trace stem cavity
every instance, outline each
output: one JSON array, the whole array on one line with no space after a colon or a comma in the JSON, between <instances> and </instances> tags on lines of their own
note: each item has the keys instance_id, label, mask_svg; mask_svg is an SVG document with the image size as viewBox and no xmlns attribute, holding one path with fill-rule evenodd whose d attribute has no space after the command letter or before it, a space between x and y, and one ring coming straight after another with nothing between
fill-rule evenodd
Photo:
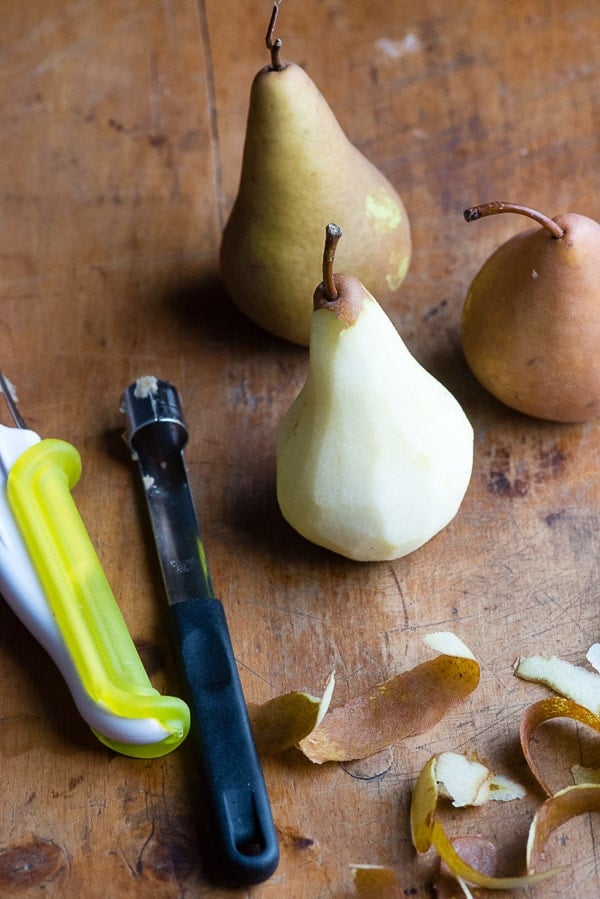
<instances>
[{"instance_id":1,"label":"stem cavity","mask_svg":"<svg viewBox=\"0 0 600 899\"><path fill-rule=\"evenodd\" d=\"M273 34L279 11L281 0L275 0L272 11L265 40L267 48L271 54L271 69L275 71L280 71L283 67L280 57L280 51L282 44L281 38L274 39Z\"/></svg>"},{"instance_id":2,"label":"stem cavity","mask_svg":"<svg viewBox=\"0 0 600 899\"><path fill-rule=\"evenodd\" d=\"M336 248L339 241L342 235L342 230L335 223L331 223L326 226L326 234L323 258L323 282L329 302L338 299L338 292L335 284L333 268Z\"/></svg>"},{"instance_id":3,"label":"stem cavity","mask_svg":"<svg viewBox=\"0 0 600 899\"><path fill-rule=\"evenodd\" d=\"M466 221L471 222L487 216L508 212L520 214L529 217L548 230L554 239L560 239L564 237L565 232L554 220L543 214L529 207L509 202L496 201L486 203L471 207L465 210L463 214Z\"/></svg>"}]
</instances>

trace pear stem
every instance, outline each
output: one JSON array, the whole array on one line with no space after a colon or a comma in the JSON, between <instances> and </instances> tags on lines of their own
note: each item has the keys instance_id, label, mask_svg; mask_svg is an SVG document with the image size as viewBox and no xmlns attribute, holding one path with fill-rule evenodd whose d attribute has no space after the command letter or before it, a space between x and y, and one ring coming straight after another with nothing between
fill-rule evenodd
<instances>
[{"instance_id":1,"label":"pear stem","mask_svg":"<svg viewBox=\"0 0 600 899\"><path fill-rule=\"evenodd\" d=\"M551 234L554 239L560 239L564 237L565 232L554 220L532 208L508 202L498 201L493 201L486 203L471 207L465 210L463 214L466 221L471 222L487 216L508 212L516 213L529 217L547 229Z\"/></svg>"},{"instance_id":2,"label":"pear stem","mask_svg":"<svg viewBox=\"0 0 600 899\"><path fill-rule=\"evenodd\" d=\"M333 268L336 248L342 233L341 229L335 223L331 223L326 226L326 234L323 258L323 281L329 302L338 299L338 292L335 284Z\"/></svg>"},{"instance_id":3,"label":"pear stem","mask_svg":"<svg viewBox=\"0 0 600 899\"><path fill-rule=\"evenodd\" d=\"M280 53L282 42L280 38L273 39L274 30L278 15L281 0L275 0L269 23L265 40L267 48L271 54L271 69L275 71L280 71L283 67L280 57Z\"/></svg>"}]
</instances>

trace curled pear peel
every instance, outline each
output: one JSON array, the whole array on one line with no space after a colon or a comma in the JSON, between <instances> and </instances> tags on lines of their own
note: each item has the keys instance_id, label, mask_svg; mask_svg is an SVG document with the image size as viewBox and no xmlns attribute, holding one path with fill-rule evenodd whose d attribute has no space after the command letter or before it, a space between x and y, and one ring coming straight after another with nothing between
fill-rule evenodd
<instances>
[{"instance_id":1,"label":"curled pear peel","mask_svg":"<svg viewBox=\"0 0 600 899\"><path fill-rule=\"evenodd\" d=\"M443 754L432 757L421 770L414 786L411 801L410 816L412 841L418 853L425 853L433 846L453 875L472 885L492 890L514 890L527 888L558 873L563 869L559 868L538 872L529 868L526 874L514 876L491 876L474 868L460 856L452 840L447 834L438 817L438 807L440 796L440 786L438 782L438 763ZM530 853L532 859L543 849L544 839L551 828L548 829L536 843L535 851Z\"/></svg>"},{"instance_id":2,"label":"curled pear peel","mask_svg":"<svg viewBox=\"0 0 600 899\"><path fill-rule=\"evenodd\" d=\"M462 312L462 343L465 357L474 375L484 387L506 405L532 416L553 421L582 422L600 415L600 358L597 349L600 339L600 224L585 216L569 213L550 218L528 207L506 202L495 201L466 209L464 215L468 222L492 215L510 212L526 216L541 226L516 234L497 249L482 266L470 285Z\"/></svg>"},{"instance_id":3,"label":"curled pear peel","mask_svg":"<svg viewBox=\"0 0 600 899\"><path fill-rule=\"evenodd\" d=\"M319 261L323 223L335 219L352 223L352 233L343 246L339 261L384 302L395 299L408 270L411 254L410 224L402 199L385 175L350 142L320 91L302 67L280 58L281 39L274 39L275 5L266 40L272 62L257 73L252 84L238 193L221 238L220 268L227 291L236 306L264 330L296 344L309 345L315 266Z\"/></svg>"},{"instance_id":4,"label":"curled pear peel","mask_svg":"<svg viewBox=\"0 0 600 899\"><path fill-rule=\"evenodd\" d=\"M453 711L478 687L481 667L467 646L453 632L433 632L422 638L428 648L438 653L436 657L378 683L343 704L332 707L335 678L333 672L328 678L321 698L294 691L280 695L262 704L250 706L250 717L258 751L262 755L278 754L296 745L312 763L345 762L375 758L399 740L428 730ZM493 785L499 797L504 787L496 781ZM478 791L483 791L483 784L478 784Z\"/></svg>"},{"instance_id":5,"label":"curled pear peel","mask_svg":"<svg viewBox=\"0 0 600 899\"><path fill-rule=\"evenodd\" d=\"M277 442L277 496L283 516L306 539L358 562L396 559L417 549L445 527L456 515L470 481L473 457L473 430L457 400L414 359L378 302L356 277L337 273L331 277L337 296L333 298L328 276L330 231L328 227L324 257L324 279L314 293L309 370L305 384L281 422Z\"/></svg>"}]
</instances>

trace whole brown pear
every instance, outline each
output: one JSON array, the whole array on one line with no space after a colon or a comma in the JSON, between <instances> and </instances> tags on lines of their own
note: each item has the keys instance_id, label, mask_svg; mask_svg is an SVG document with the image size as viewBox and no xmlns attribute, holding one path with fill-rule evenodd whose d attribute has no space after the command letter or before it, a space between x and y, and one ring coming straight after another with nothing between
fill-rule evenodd
<instances>
[{"instance_id":1,"label":"whole brown pear","mask_svg":"<svg viewBox=\"0 0 600 899\"><path fill-rule=\"evenodd\" d=\"M490 256L473 279L466 298L462 315L462 345L468 365L481 384L506 405L532 416L553 421L580 422L600 415L600 224L585 216L573 213L559 215L552 219L527 207L498 201L467 209L464 214L467 221L502 212L515 212L536 220L540 226L513 236Z\"/></svg>"},{"instance_id":2,"label":"whole brown pear","mask_svg":"<svg viewBox=\"0 0 600 899\"><path fill-rule=\"evenodd\" d=\"M239 190L223 233L220 251L220 269L229 295L238 308L263 329L292 342L308 346L312 313L313 273L321 258L323 222L336 220L347 224L350 235L340 253L340 264L352 272L385 303L395 297L406 275L411 254L409 219L400 196L383 173L349 141L321 92L301 66L280 59L278 41L273 42L267 34L267 46L271 48L272 63L257 72L251 90Z\"/></svg>"}]
</instances>

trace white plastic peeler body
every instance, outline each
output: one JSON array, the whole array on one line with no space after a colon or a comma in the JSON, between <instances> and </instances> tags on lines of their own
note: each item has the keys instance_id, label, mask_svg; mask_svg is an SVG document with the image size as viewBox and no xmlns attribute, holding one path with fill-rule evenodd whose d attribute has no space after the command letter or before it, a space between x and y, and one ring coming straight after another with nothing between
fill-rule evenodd
<instances>
[{"instance_id":1,"label":"white plastic peeler body","mask_svg":"<svg viewBox=\"0 0 600 899\"><path fill-rule=\"evenodd\" d=\"M8 502L6 488L9 473L15 463L29 449L40 441L39 435L29 429L0 426L0 591L17 616L53 659L67 684L79 713L101 740L112 746L116 744L127 754L138 755L137 747L159 747L152 755L160 755L160 745L169 739L170 733L155 718L129 718L115 713L100 701L93 698L84 686L63 638Z\"/></svg>"}]
</instances>

